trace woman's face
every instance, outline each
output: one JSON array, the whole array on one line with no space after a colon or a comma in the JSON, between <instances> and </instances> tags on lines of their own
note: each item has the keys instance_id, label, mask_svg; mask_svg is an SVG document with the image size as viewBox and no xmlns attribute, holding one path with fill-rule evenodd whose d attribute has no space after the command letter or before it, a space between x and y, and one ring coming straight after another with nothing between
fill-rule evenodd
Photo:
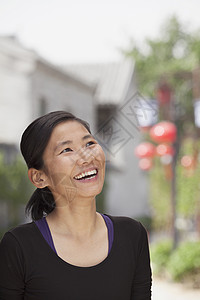
<instances>
[{"instance_id":1,"label":"woman's face","mask_svg":"<svg viewBox=\"0 0 200 300\"><path fill-rule=\"evenodd\" d=\"M72 201L75 199L94 197L101 192L104 183L105 167L105 156L101 147L91 134L87 130L83 125L76 121L67 121L59 124L55 127L43 155L44 165L44 169L47 176L48 187L53 193L57 205L63 205L65 201Z\"/></svg>"}]
</instances>

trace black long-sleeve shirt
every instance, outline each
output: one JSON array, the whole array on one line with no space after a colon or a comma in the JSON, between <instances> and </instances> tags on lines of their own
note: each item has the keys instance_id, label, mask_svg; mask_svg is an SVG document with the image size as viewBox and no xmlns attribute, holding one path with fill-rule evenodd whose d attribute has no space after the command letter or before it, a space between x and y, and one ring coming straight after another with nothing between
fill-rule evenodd
<instances>
[{"instance_id":1,"label":"black long-sleeve shirt","mask_svg":"<svg viewBox=\"0 0 200 300\"><path fill-rule=\"evenodd\" d=\"M0 244L0 299L3 300L105 300L147 300L151 299L151 273L147 233L143 226L135 220L125 217L113 217L109 216L113 222L114 228L114 239L111 251L107 257L100 263L94 266L88 267L80 267L71 265L63 260L51 249L34 222L19 226L7 232L4 236Z\"/></svg>"}]
</instances>

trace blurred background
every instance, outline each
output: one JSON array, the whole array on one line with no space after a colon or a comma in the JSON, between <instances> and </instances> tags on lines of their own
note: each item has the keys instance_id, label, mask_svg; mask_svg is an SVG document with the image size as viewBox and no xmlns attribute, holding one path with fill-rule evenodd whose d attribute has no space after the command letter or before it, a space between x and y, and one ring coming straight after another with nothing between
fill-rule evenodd
<instances>
[{"instance_id":1,"label":"blurred background","mask_svg":"<svg viewBox=\"0 0 200 300\"><path fill-rule=\"evenodd\" d=\"M200 23L199 14L200 4L198 0L182 1L150 1L109 0L105 1L31 0L0 0L0 238L9 228L31 220L23 211L33 189L27 177L27 169L19 152L19 144L22 132L31 121L48 112L56 110L67 110L90 123L92 131L103 147L106 154L107 165L105 185L102 192L97 198L97 207L99 211L113 215L125 215L136 219L143 223L149 235L153 272L154 276L168 282L176 282L183 283L191 289L200 289L200 283L200 144Z\"/></svg>"}]
</instances>

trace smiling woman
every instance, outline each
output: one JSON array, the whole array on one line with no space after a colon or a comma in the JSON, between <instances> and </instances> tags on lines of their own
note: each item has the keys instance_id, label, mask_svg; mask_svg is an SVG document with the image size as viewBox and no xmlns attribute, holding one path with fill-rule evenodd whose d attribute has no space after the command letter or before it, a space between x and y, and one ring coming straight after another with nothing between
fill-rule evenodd
<instances>
[{"instance_id":1,"label":"smiling woman","mask_svg":"<svg viewBox=\"0 0 200 300\"><path fill-rule=\"evenodd\" d=\"M63 111L56 111L43 116L32 122L23 133L21 141L21 150L28 167L28 177L37 189L33 194L26 207L26 211L31 214L33 221L10 230L5 234L0 244L0 299L55 300L55 299L86 300L140 300L151 299L151 273L147 235L146 231L142 225L134 220L126 217L116 217L100 214L96 210L95 198L101 191L103 186L105 173L105 156L101 147L91 133L87 123L71 114Z\"/></svg>"}]
</instances>

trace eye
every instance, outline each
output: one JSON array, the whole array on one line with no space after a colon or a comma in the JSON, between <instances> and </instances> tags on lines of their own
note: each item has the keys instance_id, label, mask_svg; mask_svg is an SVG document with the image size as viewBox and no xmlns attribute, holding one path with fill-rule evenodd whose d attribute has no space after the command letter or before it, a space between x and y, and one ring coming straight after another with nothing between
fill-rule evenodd
<instances>
[{"instance_id":1,"label":"eye","mask_svg":"<svg viewBox=\"0 0 200 300\"><path fill-rule=\"evenodd\" d=\"M66 148L62 151L61 152L60 154L72 151L72 149L70 148Z\"/></svg>"},{"instance_id":2,"label":"eye","mask_svg":"<svg viewBox=\"0 0 200 300\"><path fill-rule=\"evenodd\" d=\"M93 141L89 141L88 143L87 141L86 147L88 147L96 143Z\"/></svg>"}]
</instances>

